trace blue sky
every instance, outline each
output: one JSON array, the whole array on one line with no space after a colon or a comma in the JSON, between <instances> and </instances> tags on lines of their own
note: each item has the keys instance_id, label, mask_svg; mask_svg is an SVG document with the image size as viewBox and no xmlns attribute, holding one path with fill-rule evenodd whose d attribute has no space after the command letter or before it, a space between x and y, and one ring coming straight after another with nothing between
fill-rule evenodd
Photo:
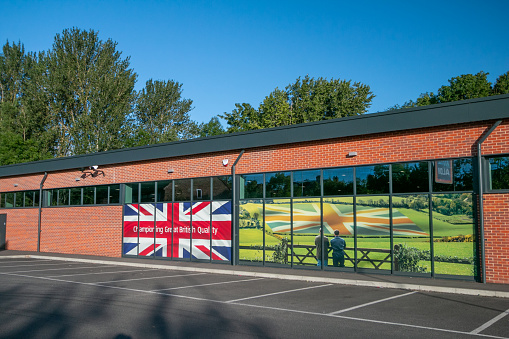
<instances>
[{"instance_id":1,"label":"blue sky","mask_svg":"<svg viewBox=\"0 0 509 339\"><path fill-rule=\"evenodd\" d=\"M256 107L276 87L283 88L301 76L321 77L357 81L369 85L376 96L368 112L376 112L417 97L422 93L436 90L454 76L482 71L490 72L489 79L493 83L499 75L509 71L508 1L285 1L272 0L230 1L11 1L1 0L0 41L2 46L7 41L22 41L27 51L41 51L50 49L55 35L70 27L96 30L103 41L109 38L119 43L117 47L124 57L130 56L131 66L138 75L136 89L142 89L147 79L162 80L172 79L183 84L183 96L195 101L191 117L200 122L206 122L216 115L231 111L236 103L247 102Z\"/></svg>"}]
</instances>

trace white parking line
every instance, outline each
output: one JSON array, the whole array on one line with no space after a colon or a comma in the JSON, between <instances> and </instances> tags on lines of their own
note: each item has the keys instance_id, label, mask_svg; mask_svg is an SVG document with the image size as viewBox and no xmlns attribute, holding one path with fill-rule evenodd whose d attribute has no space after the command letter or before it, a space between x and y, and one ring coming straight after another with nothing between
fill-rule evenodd
<instances>
[{"instance_id":1,"label":"white parking line","mask_svg":"<svg viewBox=\"0 0 509 339\"><path fill-rule=\"evenodd\" d=\"M31 265L23 265L5 266L0 266L2 268L8 268L25 267L30 267L37 266L35 267L42 266L67 265L76 265L80 263L72 263L60 262L62 263L44 264L39 264L35 263Z\"/></svg>"},{"instance_id":2,"label":"white parking line","mask_svg":"<svg viewBox=\"0 0 509 339\"><path fill-rule=\"evenodd\" d=\"M90 275L103 274L122 273L141 272L157 270L158 269L146 269L144 270L133 270L119 271L99 272L87 273L69 274L63 275L47 276L50 277L64 277L71 276Z\"/></svg>"},{"instance_id":3,"label":"white parking line","mask_svg":"<svg viewBox=\"0 0 509 339\"><path fill-rule=\"evenodd\" d=\"M333 312L327 313L330 315L334 315L346 312L360 308L367 306L368 306L382 302L398 298L410 295L417 293L417 292L413 291L415 292L410 292L403 294L378 300L371 302L363 304Z\"/></svg>"},{"instance_id":4,"label":"white parking line","mask_svg":"<svg viewBox=\"0 0 509 339\"><path fill-rule=\"evenodd\" d=\"M80 269L84 269L97 268L97 266L94 266L90 267L70 267L60 268L48 269L36 270L20 271L8 272L11 273L21 273L38 272L42 272L58 270ZM108 266L103 266L106 267L111 267L116 265L106 265Z\"/></svg>"},{"instance_id":5,"label":"white parking line","mask_svg":"<svg viewBox=\"0 0 509 339\"><path fill-rule=\"evenodd\" d=\"M217 285L222 284L227 284L241 282L254 281L258 280L262 280L265 278L254 278L252 279L248 279L232 281L221 282L213 283L201 284L197 285L193 285L177 287L169 288L165 289L151 290L154 291L159 291L172 290L189 288L205 286Z\"/></svg>"},{"instance_id":6,"label":"white parking line","mask_svg":"<svg viewBox=\"0 0 509 339\"><path fill-rule=\"evenodd\" d=\"M278 292L273 293L254 296L243 298L227 301L224 303L232 303L240 301L252 299L259 298L281 294L295 292L310 289L318 288L323 287L330 286L333 284L327 284L325 285L313 286L309 287L296 289Z\"/></svg>"},{"instance_id":7,"label":"white parking line","mask_svg":"<svg viewBox=\"0 0 509 339\"><path fill-rule=\"evenodd\" d=\"M320 317L331 317L349 320L387 325L419 329L441 332L448 333L460 334L468 336L479 336L488 338L505 339L509 339L509 337L503 337L478 333L475 333L453 330L437 328L408 324L383 321L361 318L351 317L340 315L333 315L307 311L287 309L267 306L238 303L236 303L214 300L203 298L172 294L155 291L140 290L108 285L100 285L96 283L89 283L70 281L44 277L36 277L32 276L7 273L0 273L0 275L8 275L46 280L75 284L92 286L116 289L145 294L154 294L186 299L192 300L209 302L221 304L227 304L237 306L264 309L310 315Z\"/></svg>"},{"instance_id":8,"label":"white parking line","mask_svg":"<svg viewBox=\"0 0 509 339\"><path fill-rule=\"evenodd\" d=\"M102 284L119 282L132 281L142 280L157 279L165 278L182 277L190 276L203 275L207 273L194 273L192 274L172 275L165 276L159 277L150 277L131 279L120 280L104 281L100 282L96 282L96 284Z\"/></svg>"},{"instance_id":9,"label":"white parking line","mask_svg":"<svg viewBox=\"0 0 509 339\"><path fill-rule=\"evenodd\" d=\"M478 334L482 331L489 327L509 314L509 309L505 311L492 319L479 327L470 332L470 333L474 334Z\"/></svg>"}]
</instances>

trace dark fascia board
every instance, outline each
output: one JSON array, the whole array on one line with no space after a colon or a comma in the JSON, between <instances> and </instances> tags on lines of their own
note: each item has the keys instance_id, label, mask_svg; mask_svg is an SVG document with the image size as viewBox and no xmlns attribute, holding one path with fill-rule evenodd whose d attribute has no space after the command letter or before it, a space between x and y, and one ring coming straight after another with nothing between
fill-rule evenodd
<instances>
[{"instance_id":1,"label":"dark fascia board","mask_svg":"<svg viewBox=\"0 0 509 339\"><path fill-rule=\"evenodd\" d=\"M456 124L509 118L509 94L421 107L410 108L323 121L259 130L153 145L54 159L4 166L0 167L0 177L14 176L82 168L97 165L101 166L115 164L202 154L302 142L355 136L440 126Z\"/></svg>"}]
</instances>

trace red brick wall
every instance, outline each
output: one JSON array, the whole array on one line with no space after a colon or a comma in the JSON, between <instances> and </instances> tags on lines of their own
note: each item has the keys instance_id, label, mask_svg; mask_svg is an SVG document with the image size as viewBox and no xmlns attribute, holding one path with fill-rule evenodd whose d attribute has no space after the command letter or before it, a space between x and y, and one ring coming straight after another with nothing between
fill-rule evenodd
<instances>
[{"instance_id":1,"label":"red brick wall","mask_svg":"<svg viewBox=\"0 0 509 339\"><path fill-rule=\"evenodd\" d=\"M485 194L484 197L485 252L486 262L486 281L492 283L502 283L509 284L509 193L504 194Z\"/></svg>"},{"instance_id":2,"label":"red brick wall","mask_svg":"<svg viewBox=\"0 0 509 339\"><path fill-rule=\"evenodd\" d=\"M37 239L38 225L38 208L27 208L25 209L1 209L0 213L7 214L6 225L6 249L10 250L31 251L36 251L38 238Z\"/></svg>"},{"instance_id":3,"label":"red brick wall","mask_svg":"<svg viewBox=\"0 0 509 339\"><path fill-rule=\"evenodd\" d=\"M94 207L44 208L42 214L41 241L41 252L51 252L73 254L95 255L113 257L121 257L122 221L122 206L96 206Z\"/></svg>"}]
</instances>

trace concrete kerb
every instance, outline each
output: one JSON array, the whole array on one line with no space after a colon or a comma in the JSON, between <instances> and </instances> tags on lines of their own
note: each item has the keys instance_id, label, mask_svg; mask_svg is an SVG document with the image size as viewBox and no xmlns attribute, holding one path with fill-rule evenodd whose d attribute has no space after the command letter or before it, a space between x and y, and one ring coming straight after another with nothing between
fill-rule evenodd
<instances>
[{"instance_id":1,"label":"concrete kerb","mask_svg":"<svg viewBox=\"0 0 509 339\"><path fill-rule=\"evenodd\" d=\"M15 259L24 258L47 259L53 260L113 265L132 267L160 269L184 271L227 275L256 277L276 279L304 281L310 282L369 287L398 289L414 291L443 293L502 298L509 298L509 292L471 289L423 285L360 280L335 278L304 276L279 274L259 272L252 272L237 270L212 269L195 267L189 267L125 262L91 259L60 257L33 255L11 255L9 256L1 256L0 259L6 259L11 258Z\"/></svg>"}]
</instances>

